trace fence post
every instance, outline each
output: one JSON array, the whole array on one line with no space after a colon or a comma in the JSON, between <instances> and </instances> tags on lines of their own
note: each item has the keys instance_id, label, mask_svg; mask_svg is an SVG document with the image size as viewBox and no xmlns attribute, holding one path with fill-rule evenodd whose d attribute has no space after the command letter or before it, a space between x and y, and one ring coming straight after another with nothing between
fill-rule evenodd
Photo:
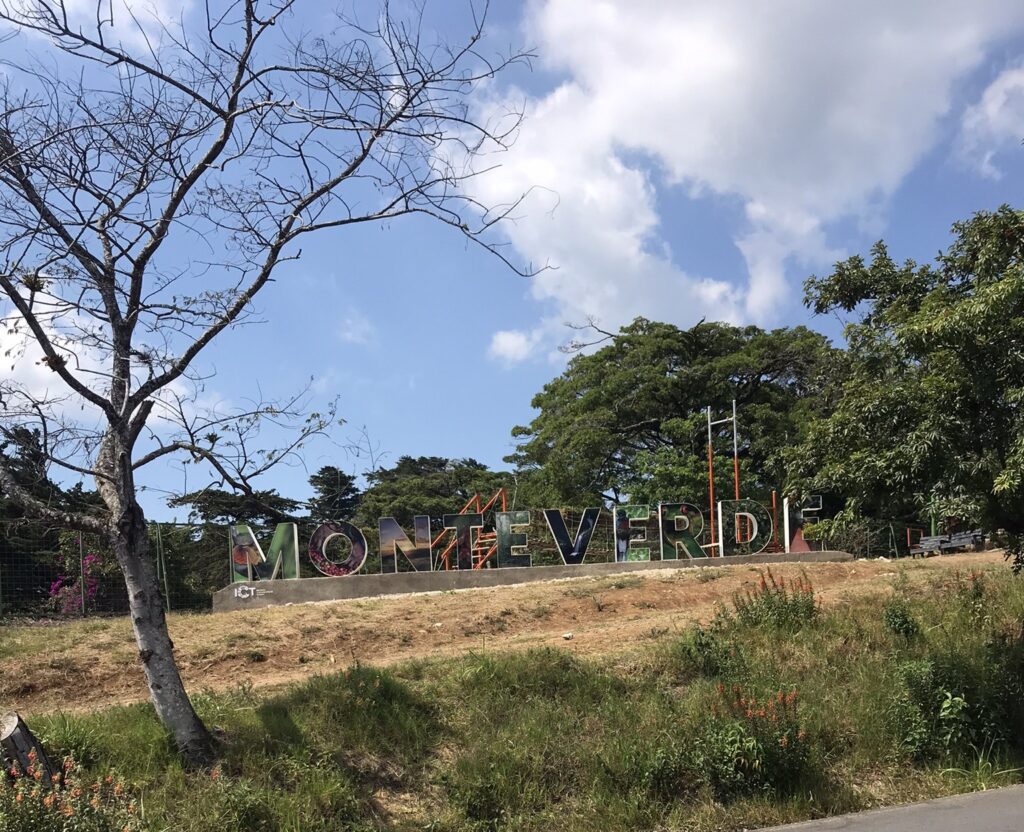
<instances>
[{"instance_id":1,"label":"fence post","mask_svg":"<svg viewBox=\"0 0 1024 832\"><path fill-rule=\"evenodd\" d=\"M84 550L82 533L80 531L79 537L80 573L81 610L84 618L87 614L86 609L86 603L87 589L84 562Z\"/></svg>"},{"instance_id":2,"label":"fence post","mask_svg":"<svg viewBox=\"0 0 1024 832\"><path fill-rule=\"evenodd\" d=\"M162 539L162 524L157 521L156 526L157 564L158 577L162 574L164 589L166 611L171 612L171 602L169 590L169 583Z\"/></svg>"}]
</instances>

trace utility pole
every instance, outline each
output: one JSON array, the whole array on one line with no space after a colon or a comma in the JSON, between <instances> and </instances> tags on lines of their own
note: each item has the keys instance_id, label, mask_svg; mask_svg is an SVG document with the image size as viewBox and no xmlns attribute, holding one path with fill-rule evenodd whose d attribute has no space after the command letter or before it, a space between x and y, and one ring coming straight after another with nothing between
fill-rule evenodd
<instances>
[{"instance_id":1,"label":"utility pole","mask_svg":"<svg viewBox=\"0 0 1024 832\"><path fill-rule=\"evenodd\" d=\"M723 522L719 516L717 540L716 535L715 518L716 508L714 489L713 427L717 425L731 423L733 434L734 491L736 500L740 500L740 483L738 459L738 421L736 400L732 399L732 415L723 419L713 420L711 406L707 406L706 410L708 439L708 462L711 546L718 544L720 555L724 554L724 540L720 539L724 536ZM739 542L739 528L736 529L737 542Z\"/></svg>"}]
</instances>

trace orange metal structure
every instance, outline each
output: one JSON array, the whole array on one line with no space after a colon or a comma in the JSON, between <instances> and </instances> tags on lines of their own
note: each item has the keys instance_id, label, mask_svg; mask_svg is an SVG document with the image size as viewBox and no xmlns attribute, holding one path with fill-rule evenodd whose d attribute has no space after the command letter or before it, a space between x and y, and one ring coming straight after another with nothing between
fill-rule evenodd
<instances>
[{"instance_id":1,"label":"orange metal structure","mask_svg":"<svg viewBox=\"0 0 1024 832\"><path fill-rule=\"evenodd\" d=\"M480 494L474 494L457 514L479 513L485 516L488 511L507 511L507 491L501 487L485 504ZM497 540L496 531L480 531L473 542L473 569L481 569L497 551ZM449 570L454 568L452 563L458 540L453 538L437 557L437 569ZM439 533L431 543L431 550L438 546L449 532L447 529Z\"/></svg>"}]
</instances>

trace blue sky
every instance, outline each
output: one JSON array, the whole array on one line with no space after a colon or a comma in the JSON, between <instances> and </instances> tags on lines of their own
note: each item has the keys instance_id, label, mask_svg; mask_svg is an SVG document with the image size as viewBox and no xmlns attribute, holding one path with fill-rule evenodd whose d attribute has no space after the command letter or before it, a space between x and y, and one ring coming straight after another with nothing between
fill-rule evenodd
<instances>
[{"instance_id":1,"label":"blue sky","mask_svg":"<svg viewBox=\"0 0 1024 832\"><path fill-rule=\"evenodd\" d=\"M948 226L976 211L1019 202L1024 160L1024 5L1017 0L828 3L800 0L754 5L745 0L532 0L495 2L485 45L527 47L538 54L531 71L518 69L481 90L472 104L479 117L524 104L526 117L515 145L475 187L478 198L492 205L537 188L499 237L512 260L557 266L533 278L522 278L447 228L417 217L335 231L304 241L301 261L286 265L255 303L266 323L226 333L203 357L210 397L239 403L258 385L264 394L285 396L311 377L316 405L337 394L347 426L307 449L303 467L280 468L261 483L294 498L308 497L308 474L327 463L358 473L367 464L346 454L342 445L364 425L388 463L403 454L472 457L499 468L512 447L510 429L531 419L530 398L565 365L557 347L571 336L563 324L593 317L613 329L641 314L687 327L703 317L772 327L805 323L838 337L837 321L812 318L799 302L803 278L884 238L896 256L927 260L949 242ZM159 490L205 485L196 471L185 484L180 467L149 473L143 502L149 516L183 519L184 511L167 509ZM447 38L465 32L466 1L427 2L428 25ZM323 4L299 3L301 24L322 26ZM160 0L161 12L175 12L182 4Z\"/></svg>"},{"instance_id":2,"label":"blue sky","mask_svg":"<svg viewBox=\"0 0 1024 832\"><path fill-rule=\"evenodd\" d=\"M772 12L746 13L747 4L540 0L532 3L500 3L491 15L490 43L496 48L515 43L538 51L532 72L517 71L480 95L480 112L506 101L526 103L527 117L517 143L480 195L495 202L533 185L544 187L505 234L514 259L558 266L539 278L525 279L443 227L418 219L321 235L258 301L269 323L225 336L207 358L216 367L215 390L232 399L258 378L263 390L284 393L310 375L319 397L337 394L348 428L309 449L304 463L310 471L330 462L358 473L365 465L338 447L363 426L392 462L400 455L470 456L496 467L511 449L511 426L531 420L531 397L565 365L557 346L570 336L562 324L592 315L613 328L640 314L686 326L703 317L774 326L807 323L837 337L837 321L812 318L799 302L802 279L884 237L896 256L928 259L948 243L951 222L1018 198L1024 159L1024 10L1012 3L956 3L858 4L856 13L812 2L772 3ZM305 497L307 472L301 468L280 469L264 483L290 496ZM445 3L433 21L443 33L461 31L463 3ZM173 516L152 494L146 509L157 516Z\"/></svg>"}]
</instances>

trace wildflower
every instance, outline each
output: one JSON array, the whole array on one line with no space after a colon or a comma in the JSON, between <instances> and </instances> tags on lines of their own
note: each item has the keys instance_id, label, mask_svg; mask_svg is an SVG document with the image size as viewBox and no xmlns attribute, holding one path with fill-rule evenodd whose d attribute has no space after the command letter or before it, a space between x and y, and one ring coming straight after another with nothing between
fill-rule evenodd
<instances>
[{"instance_id":1,"label":"wildflower","mask_svg":"<svg viewBox=\"0 0 1024 832\"><path fill-rule=\"evenodd\" d=\"M104 782L109 785L113 782L113 778L111 775L107 775L104 779Z\"/></svg>"},{"instance_id":2,"label":"wildflower","mask_svg":"<svg viewBox=\"0 0 1024 832\"><path fill-rule=\"evenodd\" d=\"M65 816L70 817L74 814L74 808L70 805L66 805L62 810L62 812Z\"/></svg>"},{"instance_id":3,"label":"wildflower","mask_svg":"<svg viewBox=\"0 0 1024 832\"><path fill-rule=\"evenodd\" d=\"M114 787L114 795L120 797L123 793L123 786L119 781Z\"/></svg>"},{"instance_id":4,"label":"wildflower","mask_svg":"<svg viewBox=\"0 0 1024 832\"><path fill-rule=\"evenodd\" d=\"M24 795L22 792L18 792L17 796L16 794L15 800L17 803L21 803L23 801Z\"/></svg>"},{"instance_id":5,"label":"wildflower","mask_svg":"<svg viewBox=\"0 0 1024 832\"><path fill-rule=\"evenodd\" d=\"M90 804L94 809L98 810L100 807L100 803L99 798L95 797L90 800Z\"/></svg>"},{"instance_id":6,"label":"wildflower","mask_svg":"<svg viewBox=\"0 0 1024 832\"><path fill-rule=\"evenodd\" d=\"M803 742L806 737L806 731L801 728L797 734L797 740Z\"/></svg>"},{"instance_id":7,"label":"wildflower","mask_svg":"<svg viewBox=\"0 0 1024 832\"><path fill-rule=\"evenodd\" d=\"M53 805L55 798L54 794L50 794L43 798L43 805L50 809Z\"/></svg>"},{"instance_id":8,"label":"wildflower","mask_svg":"<svg viewBox=\"0 0 1024 832\"><path fill-rule=\"evenodd\" d=\"M36 750L34 748L29 751L28 756L29 762L34 764L37 761L38 757Z\"/></svg>"},{"instance_id":9,"label":"wildflower","mask_svg":"<svg viewBox=\"0 0 1024 832\"><path fill-rule=\"evenodd\" d=\"M81 797L82 793L82 788L77 787L71 791L71 798L77 798Z\"/></svg>"},{"instance_id":10,"label":"wildflower","mask_svg":"<svg viewBox=\"0 0 1024 832\"><path fill-rule=\"evenodd\" d=\"M221 774L220 769L214 768L211 772L211 779L216 781L220 778Z\"/></svg>"},{"instance_id":11,"label":"wildflower","mask_svg":"<svg viewBox=\"0 0 1024 832\"><path fill-rule=\"evenodd\" d=\"M788 747L789 741L787 735L783 734L779 739L779 743L780 747L784 748Z\"/></svg>"}]
</instances>

